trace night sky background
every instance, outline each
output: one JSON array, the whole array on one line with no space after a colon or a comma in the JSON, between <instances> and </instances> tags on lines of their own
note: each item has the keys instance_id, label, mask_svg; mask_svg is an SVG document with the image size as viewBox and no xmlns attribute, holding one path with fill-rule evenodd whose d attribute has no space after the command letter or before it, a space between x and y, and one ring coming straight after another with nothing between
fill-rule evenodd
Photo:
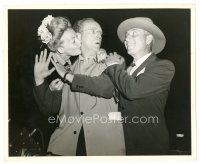
<instances>
[{"instance_id":1,"label":"night sky background","mask_svg":"<svg viewBox=\"0 0 200 164\"><path fill-rule=\"evenodd\" d=\"M56 125L49 125L46 118L39 111L33 96L33 77L34 57L39 51L41 45L37 37L37 29L46 15L61 16L70 18L72 24L77 20L88 17L92 17L102 26L103 32L103 37L102 48L106 49L107 52L111 52L115 51L126 59L129 64L132 60L127 54L123 45L119 40L116 33L118 25L124 20L133 17L150 17L154 22L165 34L167 41L165 49L158 55L160 58L169 59L174 63L176 70L174 78L171 84L171 89L168 100L165 113L170 136L170 141L171 149L175 150L176 149L189 152L191 151L191 103L190 98L191 94L190 75L190 62L191 58L190 35L190 9L94 9L68 9L62 10L8 10L8 57L9 61L8 65L9 83L9 134L11 141L23 126L30 130L30 131L35 128L40 128L44 135L45 149L48 143L49 138ZM176 138L176 133L182 133L186 136L182 138ZM57 76L55 71L53 76Z\"/></svg>"}]
</instances>

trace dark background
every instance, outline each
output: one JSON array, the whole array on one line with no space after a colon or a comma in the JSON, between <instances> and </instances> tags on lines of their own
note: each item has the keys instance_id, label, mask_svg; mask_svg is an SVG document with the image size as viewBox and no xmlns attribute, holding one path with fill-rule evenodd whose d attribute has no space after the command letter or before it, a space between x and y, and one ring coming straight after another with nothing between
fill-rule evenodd
<instances>
[{"instance_id":1,"label":"dark background","mask_svg":"<svg viewBox=\"0 0 200 164\"><path fill-rule=\"evenodd\" d=\"M167 41L165 49L159 55L159 57L171 60L175 64L176 72L174 78L171 84L171 89L168 100L165 113L170 136L170 140L171 150L178 150L190 153L191 149L191 103L190 98L191 94L190 79L190 57L191 53L190 44L190 9L94 9L84 9L72 10L66 9L68 10L9 10L8 15L8 50L9 66L8 70L9 78L9 132L10 142L14 140L14 136L18 133L18 129L25 127L31 130L35 128L40 128L44 135L45 149L47 145L51 134L55 127L55 125L49 125L47 122L47 118L40 113L34 99L32 90L33 86L33 70L35 54L39 52L40 44L37 37L37 29L41 23L41 22L47 15L60 16L64 16L70 18L72 25L76 20L88 17L94 18L102 27L104 33L102 47L109 52L115 51L125 57L127 62L131 62L132 58L128 57L124 47L117 37L116 31L119 24L124 20L128 18L142 16L151 18L154 22L165 34ZM185 137L181 138L175 137L177 133L183 133Z\"/></svg>"}]
</instances>

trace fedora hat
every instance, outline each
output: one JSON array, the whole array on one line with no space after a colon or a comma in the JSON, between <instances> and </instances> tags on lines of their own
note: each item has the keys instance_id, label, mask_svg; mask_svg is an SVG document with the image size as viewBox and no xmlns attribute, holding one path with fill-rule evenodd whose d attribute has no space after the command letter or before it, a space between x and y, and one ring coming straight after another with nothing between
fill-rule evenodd
<instances>
[{"instance_id":1,"label":"fedora hat","mask_svg":"<svg viewBox=\"0 0 200 164\"><path fill-rule=\"evenodd\" d=\"M142 29L149 32L150 33L154 36L154 41L153 45L152 50L153 53L157 54L163 50L165 46L166 42L166 39L163 33L153 22L150 18L144 17L134 17L136 18L131 18L124 21L119 25L117 30L117 34L120 40L123 42L125 41L126 33L128 31L131 29L135 28Z\"/></svg>"}]
</instances>

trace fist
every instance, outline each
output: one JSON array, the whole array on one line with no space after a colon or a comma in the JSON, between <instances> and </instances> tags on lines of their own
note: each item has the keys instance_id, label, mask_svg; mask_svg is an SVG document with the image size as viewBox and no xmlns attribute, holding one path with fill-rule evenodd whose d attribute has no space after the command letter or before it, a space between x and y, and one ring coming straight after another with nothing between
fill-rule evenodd
<instances>
[{"instance_id":1,"label":"fist","mask_svg":"<svg viewBox=\"0 0 200 164\"><path fill-rule=\"evenodd\" d=\"M124 62L124 58L116 53L115 51L114 53L110 53L108 57L106 58L105 62L107 66L110 66L116 64L120 64L120 65Z\"/></svg>"},{"instance_id":2,"label":"fist","mask_svg":"<svg viewBox=\"0 0 200 164\"><path fill-rule=\"evenodd\" d=\"M97 63L99 63L104 62L107 57L107 53L106 50L105 50L101 48L97 53L96 58Z\"/></svg>"},{"instance_id":3,"label":"fist","mask_svg":"<svg viewBox=\"0 0 200 164\"><path fill-rule=\"evenodd\" d=\"M51 91L58 91L62 90L62 89L64 85L64 83L60 80L62 79L58 79L58 78L54 80L50 83L49 87Z\"/></svg>"}]
</instances>

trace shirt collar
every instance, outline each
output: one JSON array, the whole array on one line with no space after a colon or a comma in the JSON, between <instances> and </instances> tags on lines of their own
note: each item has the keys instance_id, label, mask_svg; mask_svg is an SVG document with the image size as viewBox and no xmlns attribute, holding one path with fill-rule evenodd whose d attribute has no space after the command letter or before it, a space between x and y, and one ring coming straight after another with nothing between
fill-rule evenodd
<instances>
[{"instance_id":1,"label":"shirt collar","mask_svg":"<svg viewBox=\"0 0 200 164\"><path fill-rule=\"evenodd\" d=\"M149 56L153 53L151 52L138 59L135 63L135 64L138 68ZM133 62L134 62L134 61L133 60Z\"/></svg>"}]
</instances>

